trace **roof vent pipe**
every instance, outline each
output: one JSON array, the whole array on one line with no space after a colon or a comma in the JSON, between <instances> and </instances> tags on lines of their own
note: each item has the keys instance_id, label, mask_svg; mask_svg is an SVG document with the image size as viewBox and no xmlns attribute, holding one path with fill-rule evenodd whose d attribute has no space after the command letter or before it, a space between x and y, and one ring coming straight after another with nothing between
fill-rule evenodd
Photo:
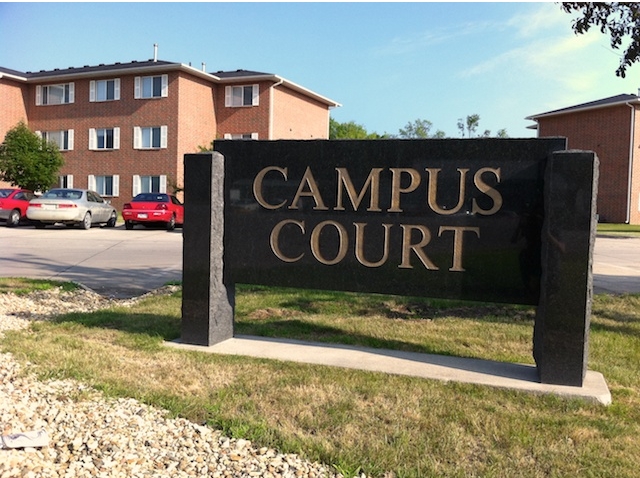
<instances>
[{"instance_id":1,"label":"roof vent pipe","mask_svg":"<svg viewBox=\"0 0 640 478\"><path fill-rule=\"evenodd\" d=\"M157 62L158 44L156 43L154 43L154 52L153 61L156 62Z\"/></svg>"},{"instance_id":2,"label":"roof vent pipe","mask_svg":"<svg viewBox=\"0 0 640 478\"><path fill-rule=\"evenodd\" d=\"M206 63L204 62L202 62L202 71L205 72L206 72Z\"/></svg>"}]
</instances>

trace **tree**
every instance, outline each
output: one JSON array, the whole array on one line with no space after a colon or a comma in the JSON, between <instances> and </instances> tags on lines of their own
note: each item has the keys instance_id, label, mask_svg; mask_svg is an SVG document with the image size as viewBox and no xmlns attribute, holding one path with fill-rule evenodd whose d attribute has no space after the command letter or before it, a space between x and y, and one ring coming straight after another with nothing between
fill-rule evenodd
<instances>
[{"instance_id":1,"label":"tree","mask_svg":"<svg viewBox=\"0 0 640 478\"><path fill-rule=\"evenodd\" d=\"M469 139L474 135L479 125L480 117L478 114L467 115L466 120L463 120L461 117L458 121L457 125L462 137L465 137L465 132L466 130L466 135Z\"/></svg>"},{"instance_id":2,"label":"tree","mask_svg":"<svg viewBox=\"0 0 640 478\"><path fill-rule=\"evenodd\" d=\"M376 133L368 133L365 127L352 121L341 123L330 117L330 124L329 139L379 139L386 136L381 136Z\"/></svg>"},{"instance_id":3,"label":"tree","mask_svg":"<svg viewBox=\"0 0 640 478\"><path fill-rule=\"evenodd\" d=\"M625 3L621 2L601 3L563 2L561 8L567 13L572 14L578 12L581 16L573 21L572 28L575 34L582 34L588 32L592 26L599 27L601 33L609 35L611 47L617 51L622 45L623 41L628 39L629 43L620 61L620 65L616 71L616 76L625 78L627 68L640 59L640 3Z\"/></svg>"},{"instance_id":4,"label":"tree","mask_svg":"<svg viewBox=\"0 0 640 478\"><path fill-rule=\"evenodd\" d=\"M20 187L34 191L45 190L56 183L58 171L64 163L62 155L56 145L41 138L33 132L22 122L7 132L4 142L0 146L0 179L7 181Z\"/></svg>"},{"instance_id":5,"label":"tree","mask_svg":"<svg viewBox=\"0 0 640 478\"><path fill-rule=\"evenodd\" d=\"M445 138L445 132L438 130L434 135L430 135L430 132L433 125L429 120L417 119L415 121L407 123L405 127L399 130L399 137L403 138L412 139L441 138Z\"/></svg>"},{"instance_id":6,"label":"tree","mask_svg":"<svg viewBox=\"0 0 640 478\"><path fill-rule=\"evenodd\" d=\"M462 118L458 119L457 126L460 133L463 138L465 135L469 138L474 137L476 132L479 127L480 117L478 114L473 114L468 116L463 120ZM508 138L507 130L503 128L497 131L496 138ZM491 130L486 130L481 134L476 136L486 138L492 137Z\"/></svg>"}]
</instances>

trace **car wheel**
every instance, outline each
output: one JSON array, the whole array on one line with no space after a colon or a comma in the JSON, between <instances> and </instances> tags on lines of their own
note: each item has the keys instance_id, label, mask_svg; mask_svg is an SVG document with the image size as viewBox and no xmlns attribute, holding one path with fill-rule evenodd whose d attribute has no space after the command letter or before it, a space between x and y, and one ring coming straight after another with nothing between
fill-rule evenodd
<instances>
[{"instance_id":1,"label":"car wheel","mask_svg":"<svg viewBox=\"0 0 640 478\"><path fill-rule=\"evenodd\" d=\"M117 219L117 216L115 212L112 212L112 213L107 223L106 222L106 227L111 227L109 228L115 227Z\"/></svg>"},{"instance_id":2,"label":"car wheel","mask_svg":"<svg viewBox=\"0 0 640 478\"><path fill-rule=\"evenodd\" d=\"M7 227L13 227L18 225L21 217L19 209L15 209L10 212L10 213L7 219L6 224Z\"/></svg>"},{"instance_id":3,"label":"car wheel","mask_svg":"<svg viewBox=\"0 0 640 478\"><path fill-rule=\"evenodd\" d=\"M126 222L125 220L125 229L128 230L132 230L134 227L134 223L131 221L127 220Z\"/></svg>"},{"instance_id":4,"label":"car wheel","mask_svg":"<svg viewBox=\"0 0 640 478\"><path fill-rule=\"evenodd\" d=\"M36 229L44 229L45 227L45 223L39 222L35 222L34 225Z\"/></svg>"},{"instance_id":5,"label":"car wheel","mask_svg":"<svg viewBox=\"0 0 640 478\"><path fill-rule=\"evenodd\" d=\"M176 220L175 216L172 216L170 220L167 224L166 227L167 231L173 231L175 228L176 224Z\"/></svg>"},{"instance_id":6,"label":"car wheel","mask_svg":"<svg viewBox=\"0 0 640 478\"><path fill-rule=\"evenodd\" d=\"M91 228L91 214L88 212L87 212L84 217L83 221L82 221L81 225L83 229L87 230Z\"/></svg>"}]
</instances>

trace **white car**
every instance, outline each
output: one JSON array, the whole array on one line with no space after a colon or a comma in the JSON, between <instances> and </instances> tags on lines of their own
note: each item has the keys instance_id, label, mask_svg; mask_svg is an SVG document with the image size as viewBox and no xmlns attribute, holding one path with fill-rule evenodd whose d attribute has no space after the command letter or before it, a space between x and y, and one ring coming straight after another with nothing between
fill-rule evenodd
<instances>
[{"instance_id":1,"label":"white car","mask_svg":"<svg viewBox=\"0 0 640 478\"><path fill-rule=\"evenodd\" d=\"M114 207L97 193L93 191L82 189L67 189L59 188L49 190L41 196L30 201L26 213L28 219L34 222L35 228L43 228L48 224L63 223L70 227L79 224L84 229L90 229L93 224L104 224L108 227L114 227L117 219L117 213Z\"/></svg>"}]
</instances>

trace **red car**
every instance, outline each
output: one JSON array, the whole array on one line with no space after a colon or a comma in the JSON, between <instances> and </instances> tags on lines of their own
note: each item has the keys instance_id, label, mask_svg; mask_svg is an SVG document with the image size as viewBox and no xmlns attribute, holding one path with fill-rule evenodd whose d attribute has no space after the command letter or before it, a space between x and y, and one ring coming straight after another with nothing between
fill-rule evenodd
<instances>
[{"instance_id":1,"label":"red car","mask_svg":"<svg viewBox=\"0 0 640 478\"><path fill-rule=\"evenodd\" d=\"M8 188L4 189L0 189L0 220L6 221L6 226L9 227L17 226L22 221L26 220L26 210L29 204L29 201L35 197L34 193L28 190L15 188Z\"/></svg>"},{"instance_id":2,"label":"red car","mask_svg":"<svg viewBox=\"0 0 640 478\"><path fill-rule=\"evenodd\" d=\"M122 215L125 222L125 228L130 231L137 224L142 224L148 226L155 224L164 224L167 230L171 231L178 225L183 225L184 213L183 205L175 196L163 193L141 193L134 197L130 202L126 203L123 207Z\"/></svg>"}]
</instances>

